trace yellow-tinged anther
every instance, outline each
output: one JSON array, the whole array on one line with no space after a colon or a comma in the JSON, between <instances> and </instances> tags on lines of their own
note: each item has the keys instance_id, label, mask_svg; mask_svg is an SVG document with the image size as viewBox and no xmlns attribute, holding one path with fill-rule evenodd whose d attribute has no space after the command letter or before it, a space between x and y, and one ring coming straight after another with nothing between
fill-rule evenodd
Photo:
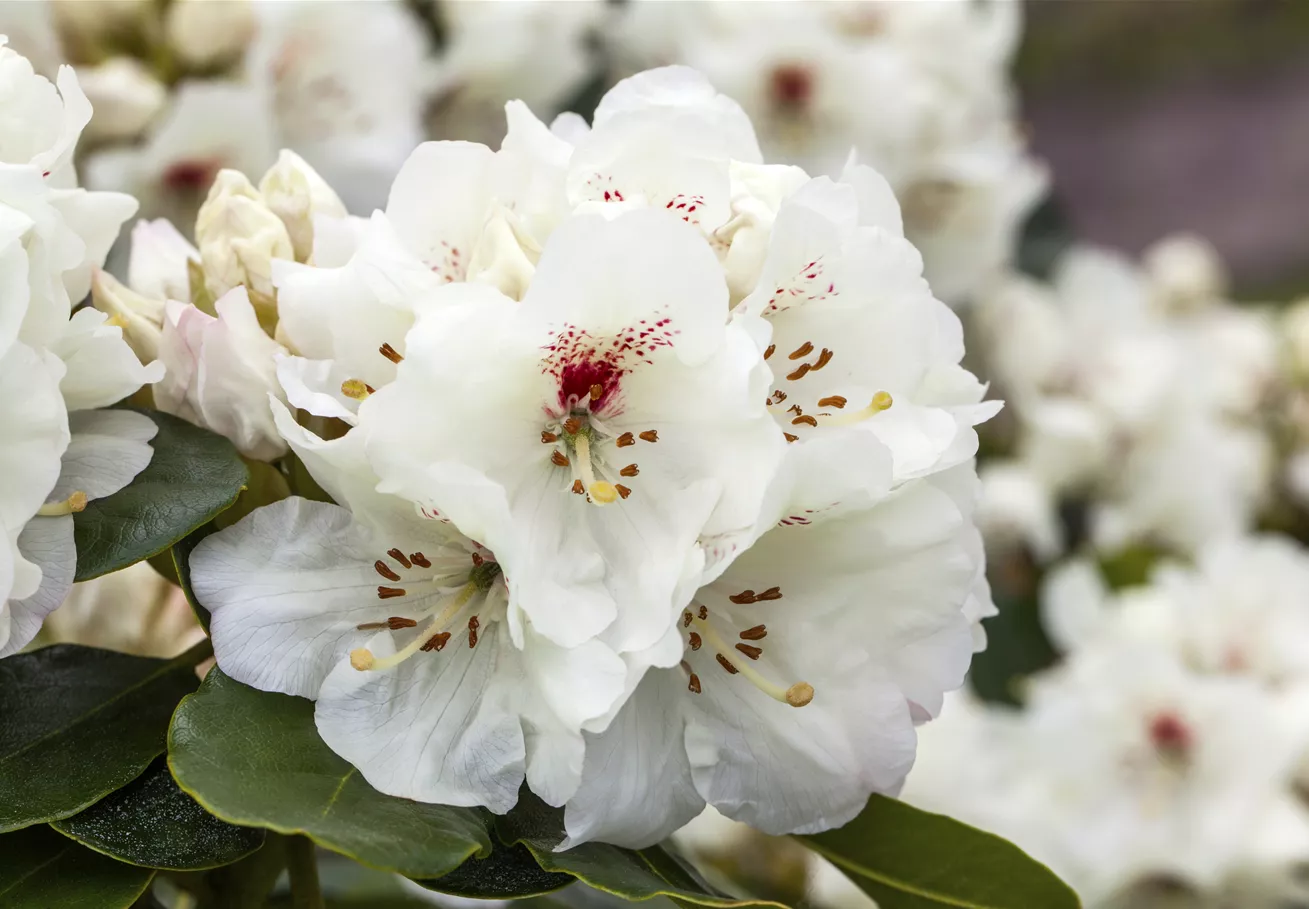
<instances>
[{"instance_id":1,"label":"yellow-tinged anther","mask_svg":"<svg viewBox=\"0 0 1309 909\"><path fill-rule=\"evenodd\" d=\"M476 581L469 581L454 600L438 615L405 647L390 656L377 660L373 653L365 647L351 651L350 660L353 668L360 671L389 669L399 664L421 650L431 637L452 620L478 590Z\"/></svg>"},{"instance_id":2,"label":"yellow-tinged anther","mask_svg":"<svg viewBox=\"0 0 1309 909\"><path fill-rule=\"evenodd\" d=\"M813 686L806 682L797 682L786 688L776 684L765 677L732 646L723 640L705 619L697 617L693 619L701 633L705 643L717 651L716 657L720 663L749 681L765 694L778 701L794 707L803 707L812 701L814 694Z\"/></svg>"},{"instance_id":3,"label":"yellow-tinged anther","mask_svg":"<svg viewBox=\"0 0 1309 909\"><path fill-rule=\"evenodd\" d=\"M350 651L350 662L352 667L359 671L365 671L374 667L375 659L371 651L366 648L359 648Z\"/></svg>"},{"instance_id":4,"label":"yellow-tinged anther","mask_svg":"<svg viewBox=\"0 0 1309 909\"><path fill-rule=\"evenodd\" d=\"M57 502L48 503L40 507L37 514L41 516L63 516L81 512L87 507L88 498L85 492L79 490L72 493L67 499Z\"/></svg>"},{"instance_id":5,"label":"yellow-tinged anther","mask_svg":"<svg viewBox=\"0 0 1309 909\"><path fill-rule=\"evenodd\" d=\"M891 408L894 402L892 397L887 391L879 391L872 396L869 405L857 411L836 416L825 416L821 418L822 425L831 426L839 426L852 425L874 416Z\"/></svg>"},{"instance_id":6,"label":"yellow-tinged anther","mask_svg":"<svg viewBox=\"0 0 1309 909\"><path fill-rule=\"evenodd\" d=\"M361 380L357 379L346 379L341 386L341 391L344 396L351 399L361 401L365 399L372 393L373 389Z\"/></svg>"}]
</instances>

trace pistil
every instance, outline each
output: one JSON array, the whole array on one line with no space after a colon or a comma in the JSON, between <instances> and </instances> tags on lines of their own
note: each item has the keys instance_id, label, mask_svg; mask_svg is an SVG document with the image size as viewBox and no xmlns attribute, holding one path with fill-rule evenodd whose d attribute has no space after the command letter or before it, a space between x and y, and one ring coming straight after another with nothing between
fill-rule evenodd
<instances>
[{"instance_id":1,"label":"pistil","mask_svg":"<svg viewBox=\"0 0 1309 909\"><path fill-rule=\"evenodd\" d=\"M809 683L801 681L784 688L766 678L749 663L759 656L742 659L743 655L750 656L745 650L738 652L737 647L743 647L748 645L731 646L721 638L705 618L693 615L692 620L700 630L700 637L716 651L716 657L725 670L742 676L770 698L794 707L803 707L810 703L814 696L814 689ZM750 647L751 651L763 652L758 648Z\"/></svg>"},{"instance_id":2,"label":"pistil","mask_svg":"<svg viewBox=\"0 0 1309 909\"><path fill-rule=\"evenodd\" d=\"M42 505L38 510L37 514L41 516L63 516L81 512L87 507L88 498L85 492L79 490L72 493L67 499Z\"/></svg>"}]
</instances>

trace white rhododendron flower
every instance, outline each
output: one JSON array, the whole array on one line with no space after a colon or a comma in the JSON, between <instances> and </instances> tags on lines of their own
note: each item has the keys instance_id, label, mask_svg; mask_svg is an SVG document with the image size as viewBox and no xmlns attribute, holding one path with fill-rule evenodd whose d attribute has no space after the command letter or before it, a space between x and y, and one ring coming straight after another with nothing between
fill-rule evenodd
<instances>
[{"instance_id":1,"label":"white rhododendron flower","mask_svg":"<svg viewBox=\"0 0 1309 909\"><path fill-rule=\"evenodd\" d=\"M97 411L163 376L159 363L144 367L123 340L123 329L95 309L71 310L87 294L93 269L101 264L121 224L136 209L133 199L116 193L91 193L76 187L70 156L92 112L70 68L60 68L57 89L7 46L0 35L0 122L7 124L0 139L0 283L0 398L4 412L0 417L0 456L7 479L0 505L4 542L0 565L0 657L17 652L35 637L44 617L62 602L72 584L76 563L72 516L89 501L118 491L149 463L155 425L137 413Z\"/></svg>"},{"instance_id":2,"label":"white rhododendron flower","mask_svg":"<svg viewBox=\"0 0 1309 909\"><path fill-rule=\"evenodd\" d=\"M887 178L904 207L906 233L924 255L929 279L937 293L951 302L967 299L1012 258L1020 227L1046 187L1045 169L1026 156L1006 71L1021 27L1019 6L1013 2L870 3L665 3L637 0L615 18L614 36L622 62L638 67L661 63L684 63L704 72L716 87L740 101L753 120L768 158L798 164L813 173L839 174L853 151Z\"/></svg>"},{"instance_id":3,"label":"white rhododendron flower","mask_svg":"<svg viewBox=\"0 0 1309 909\"><path fill-rule=\"evenodd\" d=\"M762 163L748 117L692 70L670 67L622 82L601 101L593 127L548 129L520 103L508 104L509 133L500 151L458 141L420 145L398 175L386 210L364 219L313 218L312 256L270 258L280 342L292 355L264 354L281 387L267 390L276 430L339 507L291 499L266 508L201 543L190 561L196 593L214 615L215 654L222 670L256 687L313 697L322 737L379 789L403 797L508 810L522 781L549 804L565 806L570 842L655 843L709 803L772 832L825 829L850 819L873 791L895 792L913 760L915 725L935 715L984 639L977 622L992 611L976 526L975 426L998 408L959 362L963 352L959 321L929 290L886 183L869 167L852 167L841 183ZM858 629L836 648L816 643L829 623ZM651 773L614 775L639 754ZM459 709L434 712L423 707L434 697ZM767 761L750 748L767 740Z\"/></svg>"}]
</instances>

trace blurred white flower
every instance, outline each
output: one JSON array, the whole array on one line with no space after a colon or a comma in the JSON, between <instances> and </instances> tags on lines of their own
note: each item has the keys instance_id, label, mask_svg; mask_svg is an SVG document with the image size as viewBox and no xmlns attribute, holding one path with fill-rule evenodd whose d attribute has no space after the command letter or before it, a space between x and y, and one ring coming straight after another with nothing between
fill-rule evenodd
<instances>
[{"instance_id":1,"label":"blurred white flower","mask_svg":"<svg viewBox=\"0 0 1309 909\"><path fill-rule=\"evenodd\" d=\"M86 131L88 141L112 141L131 140L141 135L167 103L168 90L145 65L131 57L112 57L100 65L79 67L79 80L95 111Z\"/></svg>"},{"instance_id":2,"label":"blurred white flower","mask_svg":"<svg viewBox=\"0 0 1309 909\"><path fill-rule=\"evenodd\" d=\"M51 642L66 642L161 658L172 658L205 636L180 588L163 577L146 562L139 562L125 569L85 582L75 584L63 604L47 617L43 630L43 638Z\"/></svg>"},{"instance_id":3,"label":"blurred white flower","mask_svg":"<svg viewBox=\"0 0 1309 909\"><path fill-rule=\"evenodd\" d=\"M256 23L254 11L249 0L177 0L168 5L165 14L165 30L170 47L184 63L199 68L208 68L237 58L242 54L255 31Z\"/></svg>"}]
</instances>

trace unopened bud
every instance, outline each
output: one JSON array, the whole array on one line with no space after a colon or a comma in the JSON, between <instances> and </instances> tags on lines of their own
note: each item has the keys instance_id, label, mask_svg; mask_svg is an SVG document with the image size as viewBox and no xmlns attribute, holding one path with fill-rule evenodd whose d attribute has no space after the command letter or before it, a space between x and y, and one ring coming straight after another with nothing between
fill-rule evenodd
<instances>
[{"instance_id":1,"label":"unopened bud","mask_svg":"<svg viewBox=\"0 0 1309 909\"><path fill-rule=\"evenodd\" d=\"M281 219L290 237L297 261L307 262L313 250L315 216L345 217L347 212L343 202L321 176L294 152L284 149L273 167L268 170L260 181L259 189L268 208Z\"/></svg>"},{"instance_id":2,"label":"unopened bud","mask_svg":"<svg viewBox=\"0 0 1309 909\"><path fill-rule=\"evenodd\" d=\"M271 259L293 259L294 252L289 235L281 219L265 205L261 195L245 176L236 170L221 170L197 216L196 235L208 289L214 297L219 297L237 285L244 285L255 294L271 300L275 295L271 279Z\"/></svg>"},{"instance_id":3,"label":"unopened bud","mask_svg":"<svg viewBox=\"0 0 1309 909\"><path fill-rule=\"evenodd\" d=\"M78 81L95 111L84 133L87 140L126 141L140 136L167 101L167 89L141 62L131 57L118 56L96 66L78 68Z\"/></svg>"},{"instance_id":4,"label":"unopened bud","mask_svg":"<svg viewBox=\"0 0 1309 909\"><path fill-rule=\"evenodd\" d=\"M166 29L169 42L178 57L190 67L209 68L237 59L255 34L256 22L254 12L248 0L172 0L167 9Z\"/></svg>"}]
</instances>

